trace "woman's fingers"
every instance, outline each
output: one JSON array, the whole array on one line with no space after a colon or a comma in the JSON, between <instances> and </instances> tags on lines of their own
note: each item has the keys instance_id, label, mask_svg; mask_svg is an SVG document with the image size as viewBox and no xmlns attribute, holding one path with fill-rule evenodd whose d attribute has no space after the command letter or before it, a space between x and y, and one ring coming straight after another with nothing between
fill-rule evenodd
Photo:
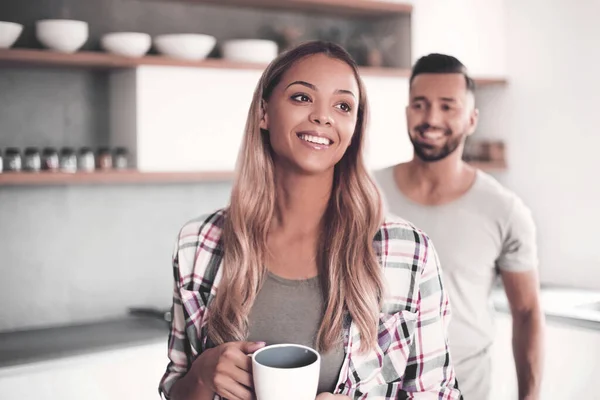
<instances>
[{"instance_id":1,"label":"woman's fingers","mask_svg":"<svg viewBox=\"0 0 600 400\"><path fill-rule=\"evenodd\" d=\"M244 370L237 368L236 369L231 371L231 377L237 382L249 388L253 388L253 380L252 375L248 372Z\"/></svg>"},{"instance_id":2,"label":"woman's fingers","mask_svg":"<svg viewBox=\"0 0 600 400\"><path fill-rule=\"evenodd\" d=\"M229 379L222 388L217 391L217 394L229 400L254 400L254 395L249 389L242 385L236 382L232 379Z\"/></svg>"}]
</instances>

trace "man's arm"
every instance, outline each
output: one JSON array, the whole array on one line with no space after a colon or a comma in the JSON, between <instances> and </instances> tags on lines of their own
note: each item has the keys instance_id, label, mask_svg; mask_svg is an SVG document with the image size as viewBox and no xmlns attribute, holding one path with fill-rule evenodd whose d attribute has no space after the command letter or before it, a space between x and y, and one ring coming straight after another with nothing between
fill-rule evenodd
<instances>
[{"instance_id":1,"label":"man's arm","mask_svg":"<svg viewBox=\"0 0 600 400\"><path fill-rule=\"evenodd\" d=\"M513 351L518 381L519 400L539 400L543 366L543 352L544 342L543 338L544 328L544 316L540 306L538 276L537 269L520 272L511 272L501 269L501 275L513 318Z\"/></svg>"}]
</instances>

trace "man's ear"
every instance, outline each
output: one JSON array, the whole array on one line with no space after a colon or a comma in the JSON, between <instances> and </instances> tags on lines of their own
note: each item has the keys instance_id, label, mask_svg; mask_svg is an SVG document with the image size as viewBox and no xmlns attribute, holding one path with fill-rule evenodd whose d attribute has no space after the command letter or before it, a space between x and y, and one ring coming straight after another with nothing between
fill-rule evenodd
<instances>
[{"instance_id":1,"label":"man's ear","mask_svg":"<svg viewBox=\"0 0 600 400\"><path fill-rule=\"evenodd\" d=\"M470 114L469 119L469 127L466 134L470 135L474 133L477 127L478 123L479 111L477 108L473 108L473 109Z\"/></svg>"},{"instance_id":2,"label":"man's ear","mask_svg":"<svg viewBox=\"0 0 600 400\"><path fill-rule=\"evenodd\" d=\"M260 120L260 129L264 130L268 130L268 117L267 108L268 104L265 100L261 100L260 111L261 115Z\"/></svg>"}]
</instances>

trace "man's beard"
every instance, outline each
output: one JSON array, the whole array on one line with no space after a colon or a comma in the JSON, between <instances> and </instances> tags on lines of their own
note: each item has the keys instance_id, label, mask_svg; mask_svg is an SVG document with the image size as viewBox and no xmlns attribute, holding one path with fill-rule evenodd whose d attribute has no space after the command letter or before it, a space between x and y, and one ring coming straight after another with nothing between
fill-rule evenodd
<instances>
[{"instance_id":1,"label":"man's beard","mask_svg":"<svg viewBox=\"0 0 600 400\"><path fill-rule=\"evenodd\" d=\"M412 135L409 135L410 140L413 145L415 154L418 158L425 162L435 162L445 158L457 150L461 143L462 139L462 134L453 138L451 129L444 130L444 136L449 138L441 148L437 148L437 146L432 146L428 144L420 143L415 140ZM427 124L422 125L417 127L414 129L421 134L432 127Z\"/></svg>"}]
</instances>

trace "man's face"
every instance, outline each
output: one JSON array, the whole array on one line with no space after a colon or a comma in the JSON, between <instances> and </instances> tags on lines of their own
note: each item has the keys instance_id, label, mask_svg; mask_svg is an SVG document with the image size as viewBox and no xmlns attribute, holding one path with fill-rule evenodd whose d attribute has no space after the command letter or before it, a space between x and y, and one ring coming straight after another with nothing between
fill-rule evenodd
<instances>
[{"instance_id":1,"label":"man's face","mask_svg":"<svg viewBox=\"0 0 600 400\"><path fill-rule=\"evenodd\" d=\"M442 73L440 74L420 74L415 77L410 88L410 99L406 111L408 132L417 157L426 162L434 162L445 158L463 146L465 138L474 132L477 122L478 111L474 107L474 96L467 89L465 77L458 73Z\"/></svg>"}]
</instances>

